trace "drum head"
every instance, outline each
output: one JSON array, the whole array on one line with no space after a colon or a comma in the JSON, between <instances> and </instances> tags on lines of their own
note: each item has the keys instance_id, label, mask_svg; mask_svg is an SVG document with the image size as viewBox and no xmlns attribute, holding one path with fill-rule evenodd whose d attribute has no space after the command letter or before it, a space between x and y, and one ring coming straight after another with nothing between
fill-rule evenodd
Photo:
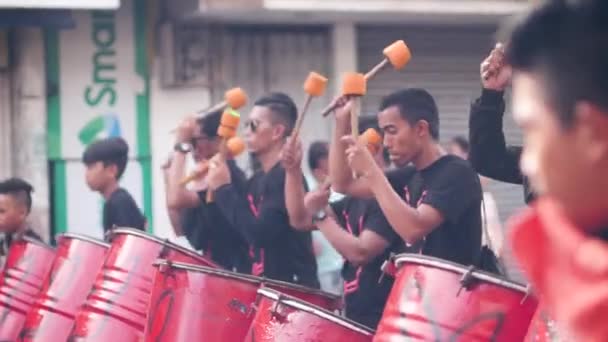
<instances>
[{"instance_id":1,"label":"drum head","mask_svg":"<svg viewBox=\"0 0 608 342\"><path fill-rule=\"evenodd\" d=\"M433 257L416 254L403 253L395 256L395 263L398 268L402 267L405 264L415 264L437 268L463 275L470 272L468 268L460 264ZM493 274L479 270L473 270L470 275L477 279L524 293L524 294L529 292L525 286L508 280Z\"/></svg>"},{"instance_id":2,"label":"drum head","mask_svg":"<svg viewBox=\"0 0 608 342\"><path fill-rule=\"evenodd\" d=\"M105 242L89 236L79 234L69 233L65 233L58 235L57 239L71 239L80 240L92 243L103 247L108 248L112 245L110 244Z\"/></svg>"},{"instance_id":3,"label":"drum head","mask_svg":"<svg viewBox=\"0 0 608 342\"><path fill-rule=\"evenodd\" d=\"M110 241L118 235L132 235L146 239L151 240L175 250L195 258L203 258L204 255L193 250L185 248L169 241L168 239L163 239L153 235L137 229L123 227L119 227L110 231L108 237ZM208 259L206 263L211 263Z\"/></svg>"},{"instance_id":4,"label":"drum head","mask_svg":"<svg viewBox=\"0 0 608 342\"><path fill-rule=\"evenodd\" d=\"M374 336L374 330L371 329L363 325L346 318L340 317L322 308L313 305L289 295L284 294L278 291L266 288L261 288L256 292L261 296L266 297L279 303L301 311L309 313L349 329L368 336Z\"/></svg>"}]
</instances>

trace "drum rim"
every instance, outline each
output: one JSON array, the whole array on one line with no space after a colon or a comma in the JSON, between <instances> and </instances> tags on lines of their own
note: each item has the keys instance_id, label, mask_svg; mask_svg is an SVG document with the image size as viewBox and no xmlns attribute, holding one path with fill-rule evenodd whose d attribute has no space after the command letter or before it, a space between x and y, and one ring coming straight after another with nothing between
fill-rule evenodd
<instances>
[{"instance_id":1,"label":"drum rim","mask_svg":"<svg viewBox=\"0 0 608 342\"><path fill-rule=\"evenodd\" d=\"M141 230L133 228L127 227L119 227L112 230L109 235L112 239L116 234L126 234L138 236L147 239L157 242L161 244L166 245L172 248L189 255L201 259L205 259L206 262L211 263L211 260L207 259L205 255L197 252L198 251L188 249L172 242L167 239L163 239L159 237ZM219 268L214 262L213 265Z\"/></svg>"},{"instance_id":2,"label":"drum rim","mask_svg":"<svg viewBox=\"0 0 608 342\"><path fill-rule=\"evenodd\" d=\"M373 329L344 317L338 316L327 310L305 301L283 293L279 291L267 288L261 288L257 290L258 295L261 295L273 300L278 301L280 296L282 298L281 303L295 308L328 320L339 325L369 336L373 336L375 332Z\"/></svg>"},{"instance_id":3,"label":"drum rim","mask_svg":"<svg viewBox=\"0 0 608 342\"><path fill-rule=\"evenodd\" d=\"M110 248L111 244L101 240L88 236L80 234L74 233L62 233L57 236L58 239L65 238L76 239L81 240L95 244L106 248Z\"/></svg>"},{"instance_id":4,"label":"drum rim","mask_svg":"<svg viewBox=\"0 0 608 342\"><path fill-rule=\"evenodd\" d=\"M203 266L180 262L176 262L165 259L158 259L153 262L153 266L159 267L160 266L166 266L182 270L199 272L209 274L217 275L222 277L234 279L239 280L243 280L255 284L259 286L260 283L259 278L251 275L243 274L219 268L214 268L206 266Z\"/></svg>"},{"instance_id":5,"label":"drum rim","mask_svg":"<svg viewBox=\"0 0 608 342\"><path fill-rule=\"evenodd\" d=\"M16 240L17 241L21 240L23 241L38 245L39 246L46 248L52 251L55 251L55 248L52 246L44 242L34 238L27 236L23 236Z\"/></svg>"},{"instance_id":6,"label":"drum rim","mask_svg":"<svg viewBox=\"0 0 608 342\"><path fill-rule=\"evenodd\" d=\"M294 284L267 278L234 272L222 269L216 269L204 266L195 265L181 262L175 262L164 259L158 259L152 264L155 266L163 265L180 269L195 271L223 276L230 278L247 280L258 285L262 288L268 288L267 285L279 285L284 288L294 289L305 293L321 295L332 300L339 300L341 296L319 290L306 287L298 284Z\"/></svg>"},{"instance_id":7,"label":"drum rim","mask_svg":"<svg viewBox=\"0 0 608 342\"><path fill-rule=\"evenodd\" d=\"M451 261L445 260L430 256L408 253L397 254L394 258L397 269L405 262L411 262L427 266L431 266L462 274L469 272L468 268L465 266ZM475 269L471 274L474 278L524 293L527 293L528 291L525 285L508 280L503 277L480 270Z\"/></svg>"}]
</instances>

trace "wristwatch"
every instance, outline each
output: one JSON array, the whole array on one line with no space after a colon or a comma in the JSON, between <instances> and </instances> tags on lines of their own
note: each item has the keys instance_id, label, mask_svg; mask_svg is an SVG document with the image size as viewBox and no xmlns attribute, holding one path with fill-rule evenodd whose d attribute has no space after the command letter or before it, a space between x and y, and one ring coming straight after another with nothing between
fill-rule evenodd
<instances>
[{"instance_id":1,"label":"wristwatch","mask_svg":"<svg viewBox=\"0 0 608 342\"><path fill-rule=\"evenodd\" d=\"M186 154L187 153L189 153L192 149L191 145L187 143L179 142L174 145L174 151Z\"/></svg>"},{"instance_id":2,"label":"wristwatch","mask_svg":"<svg viewBox=\"0 0 608 342\"><path fill-rule=\"evenodd\" d=\"M314 213L312 220L313 224L324 221L328 216L326 211L323 209L322 209L315 214Z\"/></svg>"}]
</instances>

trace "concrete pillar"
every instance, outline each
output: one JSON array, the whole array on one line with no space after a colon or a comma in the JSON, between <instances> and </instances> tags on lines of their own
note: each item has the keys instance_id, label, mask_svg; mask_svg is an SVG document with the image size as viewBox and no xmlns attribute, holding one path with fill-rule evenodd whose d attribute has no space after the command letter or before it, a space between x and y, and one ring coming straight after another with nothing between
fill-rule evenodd
<instances>
[{"instance_id":1,"label":"concrete pillar","mask_svg":"<svg viewBox=\"0 0 608 342\"><path fill-rule=\"evenodd\" d=\"M11 77L10 68L8 60L9 49L8 40L8 32L5 30L0 30L0 179L4 179L8 177L12 174L12 150L11 152L12 142L11 99Z\"/></svg>"},{"instance_id":2,"label":"concrete pillar","mask_svg":"<svg viewBox=\"0 0 608 342\"><path fill-rule=\"evenodd\" d=\"M15 54L13 99L14 107L12 114L13 136L13 165L14 175L23 178L32 184L35 190L33 194L33 209L30 217L32 226L47 242L50 234L49 201L49 186L47 148L46 78L45 73L44 39L42 30L37 28L24 28L16 30L15 40Z\"/></svg>"},{"instance_id":3,"label":"concrete pillar","mask_svg":"<svg viewBox=\"0 0 608 342\"><path fill-rule=\"evenodd\" d=\"M339 95L342 84L342 77L345 72L352 72L358 70L357 51L357 37L356 26L351 22L339 22L334 24L332 33L333 55L333 66L332 64L333 75L332 79L337 81L331 83L335 86L333 90L336 95Z\"/></svg>"}]
</instances>

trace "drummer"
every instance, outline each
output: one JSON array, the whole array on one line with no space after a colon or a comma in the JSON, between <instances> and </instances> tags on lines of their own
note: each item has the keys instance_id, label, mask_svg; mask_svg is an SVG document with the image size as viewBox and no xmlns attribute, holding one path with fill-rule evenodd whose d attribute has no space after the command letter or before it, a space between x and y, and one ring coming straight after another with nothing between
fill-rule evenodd
<instances>
[{"instance_id":1,"label":"drummer","mask_svg":"<svg viewBox=\"0 0 608 342\"><path fill-rule=\"evenodd\" d=\"M526 213L513 222L513 245L514 253L549 313L572 334L575 341L608 341L608 219L608 2L604 0L589 0L580 2L552 1L535 9L520 22L511 33L506 54L507 63L513 68L513 114L516 122L522 127L525 140L521 163L523 172L530 178L532 185L541 195Z\"/></svg>"},{"instance_id":2,"label":"drummer","mask_svg":"<svg viewBox=\"0 0 608 342\"><path fill-rule=\"evenodd\" d=\"M290 207L290 217L302 217L296 228L303 230L319 229L338 252L345 258L342 273L344 279L345 309L346 317L374 329L378 326L385 304L393 284L391 279L380 280L382 263L389 258L391 253L402 252L403 242L391 227L374 199L360 199L348 196L329 204L330 192L328 183L305 195L303 186L296 181L302 177L301 162L302 154L300 142L296 140L295 144L287 143L283 155L283 164L287 170L286 195L292 198L287 202L296 204ZM360 118L360 129L362 133L371 127L378 130L376 116ZM380 168L384 169L390 162L381 147L374 156L375 161Z\"/></svg>"},{"instance_id":3,"label":"drummer","mask_svg":"<svg viewBox=\"0 0 608 342\"><path fill-rule=\"evenodd\" d=\"M25 236L41 241L41 237L32 230L27 223L27 219L31 211L32 205L32 197L33 187L27 182L19 178L12 178L0 182L0 231L3 235L0 245L0 258L5 257L12 242L20 237ZM0 261L0 266L4 263Z\"/></svg>"},{"instance_id":4,"label":"drummer","mask_svg":"<svg viewBox=\"0 0 608 342\"><path fill-rule=\"evenodd\" d=\"M294 127L297 116L297 108L292 99L283 93L272 93L258 99L250 113L246 128L246 141L249 152L252 153L261 167L247 182L243 191L231 176L226 163L218 162L213 164L206 178L207 185L215 192L215 200L225 218L232 224L225 229L235 229L244 236L253 247L254 263L252 270L254 275L262 276L277 280L299 284L314 288L319 288L316 262L312 246L311 232L299 232L295 230L287 212L284 193L285 171L280 162L280 155L284 144Z\"/></svg>"},{"instance_id":5,"label":"drummer","mask_svg":"<svg viewBox=\"0 0 608 342\"><path fill-rule=\"evenodd\" d=\"M330 176L335 191L358 197L375 198L391 226L407 244L412 245L423 254L440 258L465 265L472 265L480 251L481 237L481 203L482 193L479 178L468 162L458 157L446 154L439 144L439 113L434 99L426 90L413 88L396 91L382 100L378 121L384 136L384 146L388 151L392 162L399 168L385 173L374 161L374 157L363 144L356 142L350 134L350 119L352 101L338 98L334 134L330 157ZM354 180L353 173L361 176Z\"/></svg>"},{"instance_id":6,"label":"drummer","mask_svg":"<svg viewBox=\"0 0 608 342\"><path fill-rule=\"evenodd\" d=\"M180 182L186 175L187 156L189 152L196 163L211 159L219 150L220 141L217 132L221 117L223 111L216 111L207 114L201 118L187 118L181 122L177 130L174 150L167 164L163 167L165 179L166 197L169 215L176 236L185 236L195 249L204 251L205 255L224 268L242 273L251 273L251 260L247 241L234 230L224 228L230 224L222 215L215 202L209 203L205 201L207 188L203 181L195 181L190 189ZM234 160L230 159L227 163L232 177L236 184L244 184L245 176Z\"/></svg>"}]
</instances>

